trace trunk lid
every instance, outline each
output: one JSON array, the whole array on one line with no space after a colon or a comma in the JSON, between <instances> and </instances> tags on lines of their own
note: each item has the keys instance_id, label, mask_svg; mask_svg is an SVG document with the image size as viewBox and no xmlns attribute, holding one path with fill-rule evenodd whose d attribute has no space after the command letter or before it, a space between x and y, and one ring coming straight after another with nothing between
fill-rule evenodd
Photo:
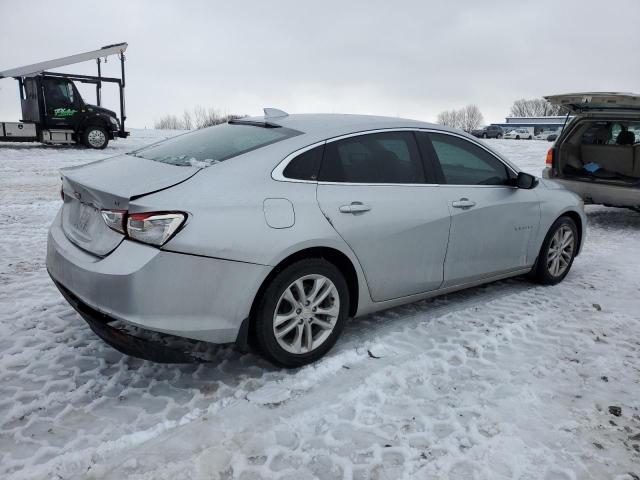
<instances>
[{"instance_id":1,"label":"trunk lid","mask_svg":"<svg viewBox=\"0 0 640 480\"><path fill-rule=\"evenodd\" d=\"M575 114L579 113L592 112L640 112L640 95L632 93L608 92L586 92L584 93L574 93L545 96L544 98L552 104L561 106Z\"/></svg>"},{"instance_id":2,"label":"trunk lid","mask_svg":"<svg viewBox=\"0 0 640 480\"><path fill-rule=\"evenodd\" d=\"M124 155L76 167L70 167L61 170L64 201L62 212L62 226L66 236L79 247L98 256L105 256L115 249L124 238L124 235L109 228L102 218L101 209L128 210L129 201L138 197L168 188L184 181L196 174L201 169L194 167L170 165L129 155Z\"/></svg>"}]
</instances>

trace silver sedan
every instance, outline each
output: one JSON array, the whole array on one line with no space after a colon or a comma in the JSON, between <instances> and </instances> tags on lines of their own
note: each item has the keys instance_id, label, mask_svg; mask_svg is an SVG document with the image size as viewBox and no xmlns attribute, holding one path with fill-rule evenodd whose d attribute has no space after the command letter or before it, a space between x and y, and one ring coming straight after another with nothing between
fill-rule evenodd
<instances>
[{"instance_id":1,"label":"silver sedan","mask_svg":"<svg viewBox=\"0 0 640 480\"><path fill-rule=\"evenodd\" d=\"M462 132L418 121L368 116L315 114L293 115L267 108L264 117L244 118L170 139L132 153L61 171L63 205L49 232L47 262L48 272L65 297L100 336L125 353L156 359L142 341L112 327L116 324L209 342L256 346L269 360L285 367L300 366L320 358L335 344L348 318L528 272L543 285L562 282L584 242L586 222L581 199L555 183L528 175L474 138Z\"/></svg>"}]
</instances>

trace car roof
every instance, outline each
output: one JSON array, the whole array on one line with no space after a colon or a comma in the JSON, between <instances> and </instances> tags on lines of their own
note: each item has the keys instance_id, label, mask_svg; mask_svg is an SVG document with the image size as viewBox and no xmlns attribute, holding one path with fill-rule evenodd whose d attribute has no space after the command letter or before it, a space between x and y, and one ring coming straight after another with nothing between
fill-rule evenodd
<instances>
[{"instance_id":1,"label":"car roof","mask_svg":"<svg viewBox=\"0 0 640 480\"><path fill-rule=\"evenodd\" d=\"M282 114L277 116L272 115L249 117L242 117L234 122L240 122L270 124L297 130L304 133L288 139L289 144L297 144L299 148L332 138L355 133L377 130L411 128L427 129L435 131L449 132L464 137L473 143L482 145L482 148L489 149L486 145L481 144L475 137L461 130L450 128L443 125L401 118L369 115L312 113L304 114L288 114L278 110L274 110ZM519 171L518 167L498 152L490 148L493 154L501 159L515 171Z\"/></svg>"},{"instance_id":2,"label":"car roof","mask_svg":"<svg viewBox=\"0 0 640 480\"><path fill-rule=\"evenodd\" d=\"M273 124L303 132L306 136L316 137L320 140L348 134L380 129L411 128L422 128L452 132L471 138L474 138L464 132L437 124L401 118L368 115L311 113L309 114L292 114L275 117L269 116L243 117L237 122L252 122Z\"/></svg>"}]
</instances>

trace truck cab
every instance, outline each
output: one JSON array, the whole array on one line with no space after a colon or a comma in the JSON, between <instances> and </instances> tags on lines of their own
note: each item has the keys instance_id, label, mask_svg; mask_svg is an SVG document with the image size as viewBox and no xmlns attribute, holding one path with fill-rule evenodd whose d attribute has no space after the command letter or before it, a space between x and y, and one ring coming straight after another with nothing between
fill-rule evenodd
<instances>
[{"instance_id":1,"label":"truck cab","mask_svg":"<svg viewBox=\"0 0 640 480\"><path fill-rule=\"evenodd\" d=\"M99 106L89 104L84 101L72 79L63 77L44 75L24 79L25 96L22 100L23 110L23 121L38 123L40 141L51 142L58 140L62 143L81 143L91 148L105 148L109 141L120 136L120 123L115 112Z\"/></svg>"}]
</instances>

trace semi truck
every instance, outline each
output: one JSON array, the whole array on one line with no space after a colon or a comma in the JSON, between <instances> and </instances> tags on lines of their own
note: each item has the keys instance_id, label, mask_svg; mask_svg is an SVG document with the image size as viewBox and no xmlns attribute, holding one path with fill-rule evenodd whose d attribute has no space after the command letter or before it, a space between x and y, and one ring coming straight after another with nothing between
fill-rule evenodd
<instances>
[{"instance_id":1,"label":"semi truck","mask_svg":"<svg viewBox=\"0 0 640 480\"><path fill-rule=\"evenodd\" d=\"M106 46L96 50L1 71L0 78L15 78L18 82L22 116L21 121L7 122L0 121L0 142L41 142L47 144L76 144L95 149L104 149L110 141L119 138L125 138L130 134L124 129L126 120L124 94L125 86L125 53L128 43L119 43ZM101 105L101 89L104 82L117 84L119 91L119 106L120 116ZM99 75L95 76L50 72L49 70L95 59ZM117 55L120 61L121 78L101 76L101 64L111 55ZM94 84L96 91L96 104L86 103L77 89L76 82Z\"/></svg>"}]
</instances>

